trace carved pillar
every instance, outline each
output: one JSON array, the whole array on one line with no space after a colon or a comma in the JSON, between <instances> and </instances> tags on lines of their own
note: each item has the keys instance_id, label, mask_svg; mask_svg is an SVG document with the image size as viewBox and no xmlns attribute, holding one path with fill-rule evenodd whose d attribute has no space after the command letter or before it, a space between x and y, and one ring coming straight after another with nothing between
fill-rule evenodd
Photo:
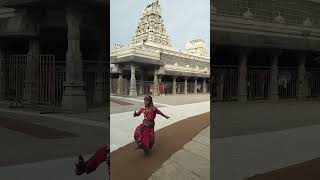
<instances>
[{"instance_id":1,"label":"carved pillar","mask_svg":"<svg viewBox=\"0 0 320 180\"><path fill-rule=\"evenodd\" d=\"M187 85L188 81L188 77L185 77L184 80L184 94L188 94L188 86Z\"/></svg>"},{"instance_id":2,"label":"carved pillar","mask_svg":"<svg viewBox=\"0 0 320 180\"><path fill-rule=\"evenodd\" d=\"M129 96L137 96L136 80L135 72L135 68L134 64L132 64L130 65L131 69L131 74L130 83L130 87Z\"/></svg>"},{"instance_id":3,"label":"carved pillar","mask_svg":"<svg viewBox=\"0 0 320 180\"><path fill-rule=\"evenodd\" d=\"M86 94L84 90L83 73L82 60L82 56L80 48L80 14L75 12L73 9L66 9L66 19L68 30L68 48L66 56L66 80L64 84L64 92L63 96L62 105L63 109L68 110L74 113L84 112L88 111L87 110Z\"/></svg>"},{"instance_id":4,"label":"carved pillar","mask_svg":"<svg viewBox=\"0 0 320 180\"><path fill-rule=\"evenodd\" d=\"M118 95L122 95L122 90L123 86L122 88L123 81L123 77L122 73L119 73L118 81L117 86L117 90L116 94Z\"/></svg>"},{"instance_id":5,"label":"carved pillar","mask_svg":"<svg viewBox=\"0 0 320 180\"><path fill-rule=\"evenodd\" d=\"M305 73L306 75L305 69L306 55L304 54L300 54L299 57L298 62L299 60L298 69L298 83L297 96L299 100L301 100L305 99L306 95L305 88Z\"/></svg>"},{"instance_id":6,"label":"carved pillar","mask_svg":"<svg viewBox=\"0 0 320 180\"><path fill-rule=\"evenodd\" d=\"M194 93L197 94L197 86L198 86L197 82L197 78L195 78L194 89Z\"/></svg>"},{"instance_id":7,"label":"carved pillar","mask_svg":"<svg viewBox=\"0 0 320 180\"><path fill-rule=\"evenodd\" d=\"M274 52L272 53L271 66L271 80L270 84L271 100L279 100L278 83L278 64L280 53L281 52Z\"/></svg>"},{"instance_id":8,"label":"carved pillar","mask_svg":"<svg viewBox=\"0 0 320 180\"><path fill-rule=\"evenodd\" d=\"M109 83L110 92L109 90L110 94L112 94L113 87L112 82L113 84L113 79L110 73L110 83L109 81L110 85Z\"/></svg>"},{"instance_id":9,"label":"carved pillar","mask_svg":"<svg viewBox=\"0 0 320 180\"><path fill-rule=\"evenodd\" d=\"M203 93L207 93L206 80L206 78L204 78L203 81Z\"/></svg>"},{"instance_id":10,"label":"carved pillar","mask_svg":"<svg viewBox=\"0 0 320 180\"><path fill-rule=\"evenodd\" d=\"M172 94L175 95L176 95L177 91L176 93L177 88L176 85L176 81L177 77L175 76L173 76L173 81Z\"/></svg>"},{"instance_id":11,"label":"carved pillar","mask_svg":"<svg viewBox=\"0 0 320 180\"><path fill-rule=\"evenodd\" d=\"M154 96L159 95L158 92L159 88L158 83L158 74L157 76L158 71L156 68L154 71L154 80L153 85L154 83L153 94Z\"/></svg>"},{"instance_id":12,"label":"carved pillar","mask_svg":"<svg viewBox=\"0 0 320 180\"><path fill-rule=\"evenodd\" d=\"M143 82L145 77L144 76L144 72L145 74L144 70L141 69L141 74L140 72L141 76L140 80L139 93L140 95L144 94L144 84L145 86L144 82Z\"/></svg>"},{"instance_id":13,"label":"carved pillar","mask_svg":"<svg viewBox=\"0 0 320 180\"><path fill-rule=\"evenodd\" d=\"M239 69L239 101L242 102L246 102L247 100L247 66L247 57L248 53L247 49L243 48L245 49L239 49L240 60Z\"/></svg>"}]
</instances>

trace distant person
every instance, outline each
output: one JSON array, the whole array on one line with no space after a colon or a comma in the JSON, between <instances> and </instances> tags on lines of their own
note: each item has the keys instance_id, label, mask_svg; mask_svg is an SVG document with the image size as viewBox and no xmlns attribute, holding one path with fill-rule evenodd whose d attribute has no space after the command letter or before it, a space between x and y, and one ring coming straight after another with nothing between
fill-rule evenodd
<instances>
[{"instance_id":1,"label":"distant person","mask_svg":"<svg viewBox=\"0 0 320 180\"><path fill-rule=\"evenodd\" d=\"M149 94L153 94L153 85L152 82L149 86Z\"/></svg>"},{"instance_id":2,"label":"distant person","mask_svg":"<svg viewBox=\"0 0 320 180\"><path fill-rule=\"evenodd\" d=\"M143 149L146 155L149 151L153 146L154 144L154 124L155 126L154 118L155 120L157 114L159 114L167 119L170 117L165 115L162 112L153 105L152 97L150 95L146 95L144 99L144 105L146 105L133 113L134 117L140 116L141 113L145 114L144 115L143 123L140 124L136 129L134 133L134 138L138 146L137 149Z\"/></svg>"},{"instance_id":3,"label":"distant person","mask_svg":"<svg viewBox=\"0 0 320 180\"><path fill-rule=\"evenodd\" d=\"M78 158L78 163L75 164L76 168L75 172L76 174L77 175L81 175L84 173L85 173L89 174L97 169L99 165L100 165L104 162L106 162L108 166L109 170L109 176L110 174L110 150L108 146L104 146L100 148L99 148L88 161L85 161L81 154Z\"/></svg>"},{"instance_id":4,"label":"distant person","mask_svg":"<svg viewBox=\"0 0 320 180\"><path fill-rule=\"evenodd\" d=\"M164 96L164 83L161 81L159 81L159 94L160 96Z\"/></svg>"}]
</instances>

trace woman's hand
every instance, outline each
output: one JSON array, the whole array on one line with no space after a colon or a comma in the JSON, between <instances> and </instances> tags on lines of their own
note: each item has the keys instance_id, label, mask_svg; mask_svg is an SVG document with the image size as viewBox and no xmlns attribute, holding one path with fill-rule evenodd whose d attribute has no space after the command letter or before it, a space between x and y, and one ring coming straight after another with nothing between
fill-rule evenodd
<instances>
[{"instance_id":1,"label":"woman's hand","mask_svg":"<svg viewBox=\"0 0 320 180\"><path fill-rule=\"evenodd\" d=\"M134 117L136 117L136 111L134 111L133 116Z\"/></svg>"}]
</instances>

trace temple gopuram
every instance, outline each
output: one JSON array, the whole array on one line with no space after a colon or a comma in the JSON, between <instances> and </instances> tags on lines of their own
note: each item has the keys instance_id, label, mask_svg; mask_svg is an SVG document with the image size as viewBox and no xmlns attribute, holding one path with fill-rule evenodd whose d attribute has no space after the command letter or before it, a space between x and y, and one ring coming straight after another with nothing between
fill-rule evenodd
<instances>
[{"instance_id":1,"label":"temple gopuram","mask_svg":"<svg viewBox=\"0 0 320 180\"><path fill-rule=\"evenodd\" d=\"M161 12L161 8L159 2L155 1L144 8L141 13L137 28L132 40L128 46L116 45L111 49L111 62L110 66L111 76L111 93L115 95L125 95L134 96L148 94L159 95L159 84L162 84L164 94L184 94L205 93L209 92L208 86L210 74L210 59L203 40L197 39L190 41L186 44L186 49L182 51L173 48L162 19Z\"/></svg>"},{"instance_id":2,"label":"temple gopuram","mask_svg":"<svg viewBox=\"0 0 320 180\"><path fill-rule=\"evenodd\" d=\"M81 0L77 1L73 0L68 1L54 0L0 0L0 98L7 100L12 101L15 106L32 105L40 105L58 107L65 111L78 112L86 112L88 108L100 105L105 105L108 100L109 79L107 76L109 70L107 62L107 8L109 5L106 0Z\"/></svg>"}]
</instances>

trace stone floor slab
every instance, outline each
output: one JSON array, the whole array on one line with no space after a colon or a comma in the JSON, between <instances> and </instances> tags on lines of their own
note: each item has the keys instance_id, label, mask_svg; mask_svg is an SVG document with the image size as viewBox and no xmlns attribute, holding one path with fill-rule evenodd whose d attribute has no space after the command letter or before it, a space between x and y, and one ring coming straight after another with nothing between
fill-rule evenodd
<instances>
[{"instance_id":1,"label":"stone floor slab","mask_svg":"<svg viewBox=\"0 0 320 180\"><path fill-rule=\"evenodd\" d=\"M170 159L179 165L188 170L199 176L202 179L210 179L210 161L194 154L188 151L184 150L181 150L174 154L173 154L171 158Z\"/></svg>"},{"instance_id":2,"label":"stone floor slab","mask_svg":"<svg viewBox=\"0 0 320 180\"><path fill-rule=\"evenodd\" d=\"M194 141L201 144L206 146L209 147L210 147L210 138L205 136L199 135L195 137L194 136L193 141Z\"/></svg>"},{"instance_id":3,"label":"stone floor slab","mask_svg":"<svg viewBox=\"0 0 320 180\"><path fill-rule=\"evenodd\" d=\"M175 163L171 163L164 166L161 168L148 179L151 180L168 180L172 179L177 180L200 180L200 178L194 174L185 169L182 168L182 167Z\"/></svg>"},{"instance_id":4,"label":"stone floor slab","mask_svg":"<svg viewBox=\"0 0 320 180\"><path fill-rule=\"evenodd\" d=\"M192 140L185 145L182 149L175 153L166 161L162 164L161 168L156 171L148 180L156 180L177 179L181 178L184 179L193 178L198 177L195 179L204 180L210 180L210 139L202 135L207 135L210 131L210 127L209 127L202 131L195 137L193 138L199 142ZM176 176L169 177L167 174L176 174ZM187 176L179 176L179 174ZM181 173L183 169L185 172Z\"/></svg>"},{"instance_id":5,"label":"stone floor slab","mask_svg":"<svg viewBox=\"0 0 320 180\"><path fill-rule=\"evenodd\" d=\"M210 160L210 148L207 146L206 146L194 141L192 141L188 143L184 146L184 149L199 156L204 158L208 160L209 162Z\"/></svg>"}]
</instances>

